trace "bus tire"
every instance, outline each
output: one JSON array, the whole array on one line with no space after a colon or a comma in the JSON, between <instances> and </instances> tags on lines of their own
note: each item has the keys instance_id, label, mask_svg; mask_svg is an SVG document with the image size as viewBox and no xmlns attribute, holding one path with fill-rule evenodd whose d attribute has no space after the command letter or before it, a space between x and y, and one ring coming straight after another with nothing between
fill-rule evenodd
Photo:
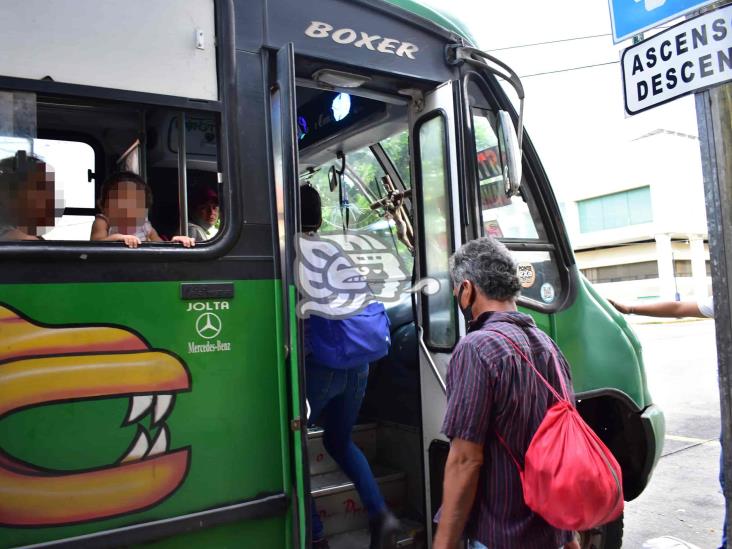
<instances>
[{"instance_id":1,"label":"bus tire","mask_svg":"<svg viewBox=\"0 0 732 549\"><path fill-rule=\"evenodd\" d=\"M619 518L614 521L590 530L580 532L580 545L581 549L618 549L622 546L623 530L623 514Z\"/></svg>"}]
</instances>

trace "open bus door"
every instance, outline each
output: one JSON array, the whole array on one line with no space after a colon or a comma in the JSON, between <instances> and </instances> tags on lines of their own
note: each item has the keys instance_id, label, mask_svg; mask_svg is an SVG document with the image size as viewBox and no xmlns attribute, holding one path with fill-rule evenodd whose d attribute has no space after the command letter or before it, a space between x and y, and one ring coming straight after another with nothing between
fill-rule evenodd
<instances>
[{"instance_id":1,"label":"open bus door","mask_svg":"<svg viewBox=\"0 0 732 549\"><path fill-rule=\"evenodd\" d=\"M307 519L309 508L309 480L306 460L307 413L304 392L304 379L303 370L300 366L302 345L301 336L302 330L298 329L299 320L296 315L297 295L294 282L293 262L294 239L300 227L298 176L298 150L296 136L295 70L293 43L288 43L276 53L275 81L270 88L270 100L276 212L277 217L275 221L278 241L278 258L281 287L281 306L277 308L280 315L281 342L280 351L289 377L290 405L288 414L291 442L291 479L285 479L285 486L290 486L293 538L293 546L309 547L309 531Z\"/></svg>"},{"instance_id":2,"label":"open bus door","mask_svg":"<svg viewBox=\"0 0 732 549\"><path fill-rule=\"evenodd\" d=\"M419 279L429 278L438 280L440 286L436 293L417 295L417 329L419 350L421 403L426 516L434 517L441 503L444 466L450 445L441 431L446 405L446 379L447 367L453 348L466 331L454 297L448 262L450 256L465 241L481 236L468 204L480 204L481 191L480 179L466 176L472 169L479 173L473 161L479 162L480 154L476 155L475 143L479 141L495 156L489 180L495 189L495 195L505 202L518 192L521 176L521 154L515 128L507 113L485 103L481 111L483 126L476 129L473 122L476 98L467 79L483 80L477 73L468 70L469 78L446 82L422 96L414 94L409 112L413 185L416 191L419 256L417 274ZM477 93L484 100L486 95Z\"/></svg>"},{"instance_id":3,"label":"open bus door","mask_svg":"<svg viewBox=\"0 0 732 549\"><path fill-rule=\"evenodd\" d=\"M459 320L448 272L448 258L461 244L458 187L456 118L454 100L454 83L449 81L423 96L416 95L409 108L409 120L412 166L417 207L416 224L418 228L419 258L416 269L419 279L434 278L439 282L439 290L431 295L417 294L417 323L420 369L423 456L425 476L425 513L430 521L441 503L442 475L449 445L446 438L440 433L445 411L446 373L451 351L464 331L464 324ZM432 531L428 527L427 536L431 541Z\"/></svg>"}]
</instances>

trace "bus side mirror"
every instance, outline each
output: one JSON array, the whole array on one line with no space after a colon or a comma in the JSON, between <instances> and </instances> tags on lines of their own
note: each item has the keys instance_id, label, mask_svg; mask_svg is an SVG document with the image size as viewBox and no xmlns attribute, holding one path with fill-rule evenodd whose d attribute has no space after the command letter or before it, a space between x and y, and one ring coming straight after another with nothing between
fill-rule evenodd
<instances>
[{"instance_id":1,"label":"bus side mirror","mask_svg":"<svg viewBox=\"0 0 732 549\"><path fill-rule=\"evenodd\" d=\"M507 196L513 196L517 194L521 183L522 173L522 152L520 148L515 127L511 118L508 112L503 110L498 110L498 134L500 157L506 192Z\"/></svg>"}]
</instances>

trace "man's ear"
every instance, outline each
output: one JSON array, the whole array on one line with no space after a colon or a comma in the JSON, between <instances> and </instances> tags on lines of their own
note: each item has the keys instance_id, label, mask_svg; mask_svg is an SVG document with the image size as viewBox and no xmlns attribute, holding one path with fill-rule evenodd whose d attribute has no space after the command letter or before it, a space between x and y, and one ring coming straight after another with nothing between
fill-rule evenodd
<instances>
[{"instance_id":1,"label":"man's ear","mask_svg":"<svg viewBox=\"0 0 732 549\"><path fill-rule=\"evenodd\" d=\"M475 303L478 297L478 288L476 284L470 280L466 280L467 285L466 289L467 303L471 306Z\"/></svg>"},{"instance_id":2,"label":"man's ear","mask_svg":"<svg viewBox=\"0 0 732 549\"><path fill-rule=\"evenodd\" d=\"M461 283L464 285L464 294L467 300L467 303L471 304L475 298L475 287L471 280L465 280Z\"/></svg>"}]
</instances>

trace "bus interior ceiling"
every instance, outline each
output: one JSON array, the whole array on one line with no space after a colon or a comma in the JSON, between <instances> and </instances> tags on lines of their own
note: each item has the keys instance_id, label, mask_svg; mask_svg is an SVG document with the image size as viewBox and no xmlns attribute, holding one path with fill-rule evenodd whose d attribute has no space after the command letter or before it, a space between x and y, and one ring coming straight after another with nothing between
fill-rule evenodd
<instances>
[{"instance_id":1,"label":"bus interior ceiling","mask_svg":"<svg viewBox=\"0 0 732 549\"><path fill-rule=\"evenodd\" d=\"M408 107L410 99L407 89L425 91L435 87L434 83L403 78L387 73L365 72L362 68L327 64L315 59L301 56L296 58L298 131L308 130L300 140L299 164L301 171L319 166L335 159L338 152L348 153L380 142L406 128ZM346 93L351 100L351 113L325 128L318 127L330 114L332 102L340 93ZM330 72L340 75L351 75L364 78L364 84L351 88L337 88L324 83L318 75L323 72ZM302 121L309 124L306 129L301 126ZM307 132L314 134L311 138Z\"/></svg>"},{"instance_id":2,"label":"bus interior ceiling","mask_svg":"<svg viewBox=\"0 0 732 549\"><path fill-rule=\"evenodd\" d=\"M298 107L298 130L301 143L299 165L301 171L319 166L335 159L339 151L346 154L380 142L406 128L407 115L406 102L402 105L389 104L358 95L358 90L340 91L332 91L302 87L297 87ZM340 104L343 111L338 111L337 117L343 116L341 120L336 120L334 115L329 122L321 116L322 112L332 111L334 106L337 110ZM350 116L354 117L353 124L346 119Z\"/></svg>"},{"instance_id":3,"label":"bus interior ceiling","mask_svg":"<svg viewBox=\"0 0 732 549\"><path fill-rule=\"evenodd\" d=\"M423 471L418 355L414 313L411 294L398 301L385 303L391 321L392 345L388 356L371 364L367 389L353 438L368 459L389 507L401 518L405 527L400 540L411 547L425 547L424 477ZM344 153L347 161L352 153L363 150L407 129L407 117L410 98L398 90L417 87L414 83L370 74L370 79L362 88L330 89L300 75L296 92L301 184L309 180L315 168L325 172L330 164L338 166L337 153ZM353 506L358 500L355 489L324 450L321 429L310 427L308 449L312 492L325 526L326 534L331 536L330 547L367 547L366 512L354 512ZM319 67L307 66L306 74L313 74ZM316 186L322 194L331 193L327 187ZM410 187L410 180L400 181L406 187ZM418 86L425 89L430 85L422 83Z\"/></svg>"}]
</instances>

